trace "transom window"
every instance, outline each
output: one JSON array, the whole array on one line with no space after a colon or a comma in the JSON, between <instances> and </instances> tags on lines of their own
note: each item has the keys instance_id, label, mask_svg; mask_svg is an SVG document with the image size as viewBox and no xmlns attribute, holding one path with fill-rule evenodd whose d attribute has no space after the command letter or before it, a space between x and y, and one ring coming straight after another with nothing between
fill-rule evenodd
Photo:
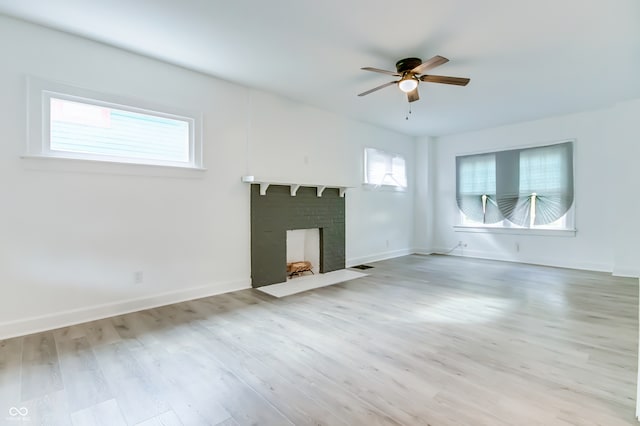
<instances>
[{"instance_id":1,"label":"transom window","mask_svg":"<svg viewBox=\"0 0 640 426\"><path fill-rule=\"evenodd\" d=\"M139 102L113 102L113 97L64 85L36 80L30 91L30 127L39 127L42 132L33 132L29 142L28 154L43 157L62 158L192 168L202 168L201 148L198 142L198 118L149 108ZM37 99L41 105L39 109L35 104Z\"/></svg>"}]
</instances>

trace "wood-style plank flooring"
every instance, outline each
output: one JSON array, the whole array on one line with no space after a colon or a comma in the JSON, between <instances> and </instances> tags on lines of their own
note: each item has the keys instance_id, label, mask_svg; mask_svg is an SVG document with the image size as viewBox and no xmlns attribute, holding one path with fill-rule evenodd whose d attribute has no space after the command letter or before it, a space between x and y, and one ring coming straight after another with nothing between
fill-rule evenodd
<instances>
[{"instance_id":1,"label":"wood-style plank flooring","mask_svg":"<svg viewBox=\"0 0 640 426\"><path fill-rule=\"evenodd\" d=\"M8 340L0 341L0 424L57 425L359 425L634 425L638 328L638 281L600 273L442 256L409 256L373 264L368 277L279 299L254 290L236 292ZM26 417L16 413L16 409L29 409Z\"/></svg>"}]
</instances>

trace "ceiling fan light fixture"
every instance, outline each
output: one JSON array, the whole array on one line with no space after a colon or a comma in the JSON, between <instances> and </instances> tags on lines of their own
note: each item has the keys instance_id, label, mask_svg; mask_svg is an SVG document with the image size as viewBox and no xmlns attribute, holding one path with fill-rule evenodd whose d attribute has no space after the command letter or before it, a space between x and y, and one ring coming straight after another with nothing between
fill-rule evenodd
<instances>
[{"instance_id":1,"label":"ceiling fan light fixture","mask_svg":"<svg viewBox=\"0 0 640 426\"><path fill-rule=\"evenodd\" d=\"M420 82L465 86L469 83L470 79L466 78L455 77L427 74L425 72L443 64L448 62L448 59L437 55L423 62L420 58L408 58L402 59L396 62L396 71L390 71L382 69L370 67L360 68L364 70L389 75L400 78L399 80L391 81L358 94L358 96L365 96L384 88L393 85L397 85L402 92L407 94L407 99L409 103L419 100L419 96L417 88Z\"/></svg>"},{"instance_id":2,"label":"ceiling fan light fixture","mask_svg":"<svg viewBox=\"0 0 640 426\"><path fill-rule=\"evenodd\" d=\"M400 90L406 93L408 93L414 90L418 85L418 81L414 78L411 76L405 76L398 82L398 86Z\"/></svg>"}]
</instances>

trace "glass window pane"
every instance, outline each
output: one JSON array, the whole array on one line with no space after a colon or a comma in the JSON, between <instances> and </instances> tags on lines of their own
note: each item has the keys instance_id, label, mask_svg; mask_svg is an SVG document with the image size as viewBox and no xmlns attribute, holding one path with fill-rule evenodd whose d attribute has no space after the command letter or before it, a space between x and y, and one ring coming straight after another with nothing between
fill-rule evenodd
<instances>
[{"instance_id":1,"label":"glass window pane","mask_svg":"<svg viewBox=\"0 0 640 426\"><path fill-rule=\"evenodd\" d=\"M188 121L175 119L62 99L50 98L50 150L140 159L188 163L190 159L190 130Z\"/></svg>"}]
</instances>

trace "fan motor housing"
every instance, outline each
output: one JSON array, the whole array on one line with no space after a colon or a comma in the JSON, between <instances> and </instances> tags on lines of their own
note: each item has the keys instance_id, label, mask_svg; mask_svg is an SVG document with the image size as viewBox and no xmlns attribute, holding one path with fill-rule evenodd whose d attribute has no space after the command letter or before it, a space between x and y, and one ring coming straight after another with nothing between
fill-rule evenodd
<instances>
[{"instance_id":1,"label":"fan motor housing","mask_svg":"<svg viewBox=\"0 0 640 426\"><path fill-rule=\"evenodd\" d=\"M396 68L398 73L402 74L405 72L409 71L422 64L422 60L418 58L407 58L399 60L396 64Z\"/></svg>"}]
</instances>

